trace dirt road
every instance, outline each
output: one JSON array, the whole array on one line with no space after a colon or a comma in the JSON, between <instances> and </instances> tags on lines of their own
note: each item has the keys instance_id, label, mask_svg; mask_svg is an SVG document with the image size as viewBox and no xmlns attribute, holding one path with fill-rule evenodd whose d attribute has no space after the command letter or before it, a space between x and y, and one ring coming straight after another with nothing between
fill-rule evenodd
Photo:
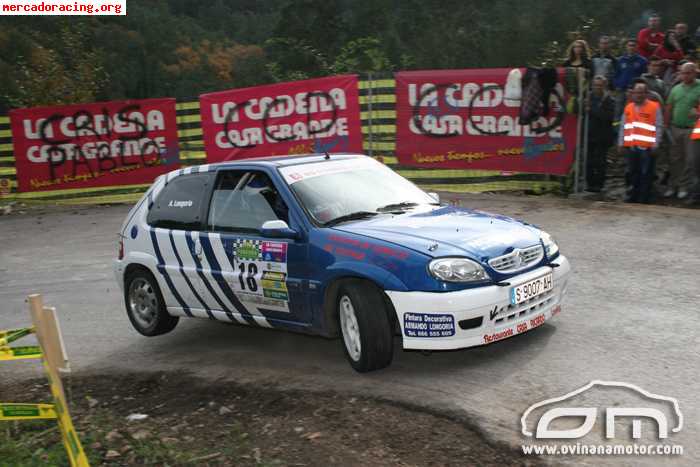
<instances>
[{"instance_id":1,"label":"dirt road","mask_svg":"<svg viewBox=\"0 0 700 467\"><path fill-rule=\"evenodd\" d=\"M592 380L625 381L655 394L677 398L684 421L681 432L671 434L668 442L684 445L683 457L556 457L555 462L573 461L587 465L700 465L700 405L698 375L700 368L700 274L700 211L658 206L641 206L543 198L485 195L443 195L443 201L458 198L463 205L510 215L535 223L552 234L573 265L573 278L561 315L539 329L491 346L429 355L397 350L393 365L385 370L365 375L356 374L345 361L339 341L202 321L184 321L170 334L156 338L144 338L131 329L124 312L122 298L111 273L111 260L116 254L116 233L128 206L33 210L26 214L0 217L0 329L28 323L25 295L35 292L44 294L45 302L58 308L74 372L82 374L128 371L187 371L206 378L227 378L242 383L272 383L296 390L316 390L382 397L458 414L482 429L486 437L510 444L516 451L526 439L520 434L520 417L531 404L571 392ZM25 364L0 367L0 381L38 375ZM601 390L587 399L602 408L620 403ZM653 437L644 424L644 438Z\"/></svg>"}]
</instances>

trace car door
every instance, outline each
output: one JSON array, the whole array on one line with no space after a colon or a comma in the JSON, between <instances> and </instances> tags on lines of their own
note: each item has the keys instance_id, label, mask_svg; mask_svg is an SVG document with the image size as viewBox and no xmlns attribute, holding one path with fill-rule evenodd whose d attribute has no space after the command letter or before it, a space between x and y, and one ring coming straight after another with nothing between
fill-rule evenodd
<instances>
[{"instance_id":1,"label":"car door","mask_svg":"<svg viewBox=\"0 0 700 467\"><path fill-rule=\"evenodd\" d=\"M177 310L188 316L206 317L213 318L199 292L200 284L193 255L193 247L188 244L187 238L200 231L206 211L206 203L212 175L207 173L181 175L169 181L158 196L149 212L147 221L150 227L150 238L157 263L157 268L160 278L161 287L166 305L172 311Z\"/></svg>"},{"instance_id":2,"label":"car door","mask_svg":"<svg viewBox=\"0 0 700 467\"><path fill-rule=\"evenodd\" d=\"M221 292L220 309L229 317L241 322L268 327L290 327L305 326L311 324L311 315L308 306L308 297L303 287L308 248L306 242L292 239L264 238L260 233L260 228L264 222L272 220L283 220L290 225L289 210L270 177L262 171L220 170L217 176L209 206L206 231L199 236L203 251L203 267L208 278Z\"/></svg>"}]
</instances>

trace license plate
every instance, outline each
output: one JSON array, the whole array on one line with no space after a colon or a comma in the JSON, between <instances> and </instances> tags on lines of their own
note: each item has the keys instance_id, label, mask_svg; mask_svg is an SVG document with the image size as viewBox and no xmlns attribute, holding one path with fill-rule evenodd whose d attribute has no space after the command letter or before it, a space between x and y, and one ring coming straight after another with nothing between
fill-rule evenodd
<instances>
[{"instance_id":1,"label":"license plate","mask_svg":"<svg viewBox=\"0 0 700 467\"><path fill-rule=\"evenodd\" d=\"M511 303L515 305L519 304L550 291L553 287L552 273L550 273L515 287L511 289Z\"/></svg>"}]
</instances>

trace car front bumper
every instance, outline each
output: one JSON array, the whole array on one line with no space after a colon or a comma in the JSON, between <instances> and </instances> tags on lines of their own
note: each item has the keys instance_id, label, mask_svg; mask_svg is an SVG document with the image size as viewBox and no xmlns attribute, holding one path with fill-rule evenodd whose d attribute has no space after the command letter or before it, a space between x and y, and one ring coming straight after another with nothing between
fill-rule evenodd
<instances>
[{"instance_id":1,"label":"car front bumper","mask_svg":"<svg viewBox=\"0 0 700 467\"><path fill-rule=\"evenodd\" d=\"M561 311L561 302L566 292L571 265L562 254L552 262L557 267L545 266L508 279L509 286L494 285L453 292L410 292L386 291L393 304L401 327L404 349L437 350L451 350L489 344L530 330L543 324ZM549 292L517 305L512 305L510 297L512 288L552 272L553 287Z\"/></svg>"}]
</instances>

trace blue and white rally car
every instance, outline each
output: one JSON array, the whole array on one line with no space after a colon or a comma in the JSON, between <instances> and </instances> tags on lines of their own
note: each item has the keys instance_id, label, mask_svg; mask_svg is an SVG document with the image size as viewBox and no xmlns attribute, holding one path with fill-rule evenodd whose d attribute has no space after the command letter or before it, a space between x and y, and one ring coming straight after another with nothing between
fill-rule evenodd
<instances>
[{"instance_id":1,"label":"blue and white rally car","mask_svg":"<svg viewBox=\"0 0 700 467\"><path fill-rule=\"evenodd\" d=\"M436 199L374 159L356 154L269 157L199 166L174 171L159 178L128 215L121 229L118 258L114 264L117 281L123 289L128 317L138 332L149 337L172 331L181 316L195 317L341 338L350 365L362 372L384 368L392 361L394 334L401 334L404 349L458 349L491 343L535 328L559 312L571 266L549 234L523 222L478 211L439 204Z\"/></svg>"}]
</instances>

